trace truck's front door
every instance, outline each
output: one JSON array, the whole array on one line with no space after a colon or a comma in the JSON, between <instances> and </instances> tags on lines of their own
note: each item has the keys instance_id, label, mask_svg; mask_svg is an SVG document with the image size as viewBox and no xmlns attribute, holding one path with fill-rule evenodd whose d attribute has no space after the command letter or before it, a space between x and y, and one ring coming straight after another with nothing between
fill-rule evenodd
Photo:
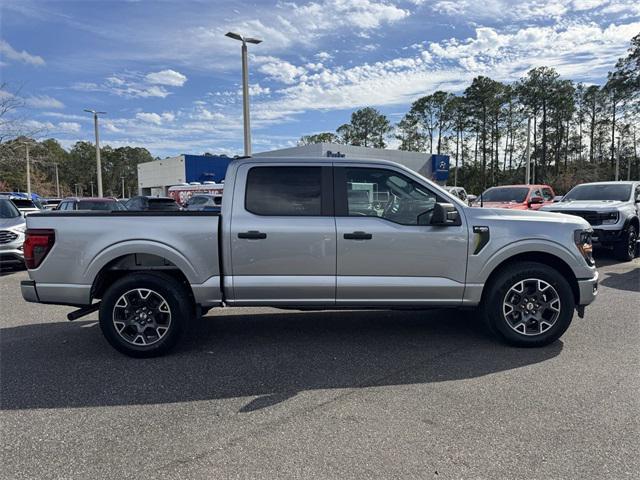
<instances>
[{"instance_id":1,"label":"truck's front door","mask_svg":"<svg viewBox=\"0 0 640 480\"><path fill-rule=\"evenodd\" d=\"M337 229L337 286L336 301L338 305L400 305L459 304L462 300L465 282L468 236L464 218L459 208L461 226L429 226L430 214L437 201L444 200L432 189L399 170L388 167L335 166L334 172L336 225ZM367 202L363 202L362 196L355 192L367 191Z\"/></svg>"},{"instance_id":2,"label":"truck's front door","mask_svg":"<svg viewBox=\"0 0 640 480\"><path fill-rule=\"evenodd\" d=\"M335 303L336 246L336 232L333 214L332 170L330 166L308 162L301 164L261 164L257 162L239 166L235 182L230 233L232 273L226 281L231 283L232 293L229 303L246 304L328 305Z\"/></svg>"}]
</instances>

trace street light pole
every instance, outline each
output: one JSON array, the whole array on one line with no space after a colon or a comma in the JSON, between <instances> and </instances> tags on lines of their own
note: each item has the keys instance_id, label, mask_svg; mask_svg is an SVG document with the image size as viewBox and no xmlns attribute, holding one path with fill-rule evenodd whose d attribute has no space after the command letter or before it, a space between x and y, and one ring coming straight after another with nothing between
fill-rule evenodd
<instances>
[{"instance_id":1,"label":"street light pole","mask_svg":"<svg viewBox=\"0 0 640 480\"><path fill-rule=\"evenodd\" d=\"M30 163L29 148L29 144L25 142L26 152L26 164L27 170L26 174L27 180L27 192L30 200L32 199L31 184Z\"/></svg>"},{"instance_id":2,"label":"street light pole","mask_svg":"<svg viewBox=\"0 0 640 480\"><path fill-rule=\"evenodd\" d=\"M530 137L531 119L532 118L528 117L527 122L527 133L526 148L526 152L525 157L526 155L525 178L525 184L528 185L530 184L530 174L531 170L530 155Z\"/></svg>"},{"instance_id":3,"label":"street light pole","mask_svg":"<svg viewBox=\"0 0 640 480\"><path fill-rule=\"evenodd\" d=\"M101 163L99 141L98 119L98 115L102 114L106 114L106 112L103 112L87 109L83 111L93 114L94 120L95 139L96 151L96 161L97 175L98 195L99 197L103 197L102 180Z\"/></svg>"},{"instance_id":4,"label":"street light pole","mask_svg":"<svg viewBox=\"0 0 640 480\"><path fill-rule=\"evenodd\" d=\"M57 198L60 198L60 189L59 182L58 167L58 163L54 163L55 171L56 190L57 194Z\"/></svg>"},{"instance_id":5,"label":"street light pole","mask_svg":"<svg viewBox=\"0 0 640 480\"><path fill-rule=\"evenodd\" d=\"M125 198L125 177L123 176L121 176L122 188L122 194L121 198Z\"/></svg>"},{"instance_id":6,"label":"street light pole","mask_svg":"<svg viewBox=\"0 0 640 480\"><path fill-rule=\"evenodd\" d=\"M619 135L617 138L617 143L618 143L617 147L617 151L615 167L615 181L619 181L619 175L620 155L620 148L621 138Z\"/></svg>"},{"instance_id":7,"label":"street light pole","mask_svg":"<svg viewBox=\"0 0 640 480\"><path fill-rule=\"evenodd\" d=\"M94 187L94 183L92 180L90 183L91 197L94 197L94 190L93 185Z\"/></svg>"},{"instance_id":8,"label":"street light pole","mask_svg":"<svg viewBox=\"0 0 640 480\"><path fill-rule=\"evenodd\" d=\"M248 72L248 54L247 43L258 44L262 42L262 40L243 36L233 32L228 32L225 36L238 40L242 42L241 54L242 56L242 72L243 94L243 113L244 135L244 156L251 156L251 143L250 120L249 97Z\"/></svg>"}]
</instances>

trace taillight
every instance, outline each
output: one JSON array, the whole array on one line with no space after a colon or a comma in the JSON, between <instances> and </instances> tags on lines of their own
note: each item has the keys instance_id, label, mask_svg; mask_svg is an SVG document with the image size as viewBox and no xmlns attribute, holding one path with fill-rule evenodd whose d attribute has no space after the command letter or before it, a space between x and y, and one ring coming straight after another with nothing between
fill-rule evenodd
<instances>
[{"instance_id":1,"label":"taillight","mask_svg":"<svg viewBox=\"0 0 640 480\"><path fill-rule=\"evenodd\" d=\"M55 234L54 230L48 229L27 229L23 247L25 263L28 269L34 269L38 267L52 248L55 242Z\"/></svg>"}]
</instances>

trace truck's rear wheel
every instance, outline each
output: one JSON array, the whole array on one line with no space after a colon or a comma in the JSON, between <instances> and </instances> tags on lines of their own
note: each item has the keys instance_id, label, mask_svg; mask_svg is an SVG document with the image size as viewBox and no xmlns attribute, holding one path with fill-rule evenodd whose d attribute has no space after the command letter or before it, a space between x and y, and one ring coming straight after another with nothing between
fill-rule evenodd
<instances>
[{"instance_id":1,"label":"truck's rear wheel","mask_svg":"<svg viewBox=\"0 0 640 480\"><path fill-rule=\"evenodd\" d=\"M182 284L169 275L157 272L137 272L125 276L115 282L106 292L102 299L99 316L102 332L111 345L119 351L133 357L149 357L161 355L167 352L177 343L186 323L193 313L190 297Z\"/></svg>"},{"instance_id":2,"label":"truck's rear wheel","mask_svg":"<svg viewBox=\"0 0 640 480\"><path fill-rule=\"evenodd\" d=\"M630 224L622 235L621 241L614 245L614 254L617 259L625 262L633 260L635 257L637 247L636 243L638 238L638 233L634 224Z\"/></svg>"},{"instance_id":3,"label":"truck's rear wheel","mask_svg":"<svg viewBox=\"0 0 640 480\"><path fill-rule=\"evenodd\" d=\"M500 272L487 287L488 292L483 301L483 313L490 330L511 345L525 347L538 347L547 345L560 338L569 326L574 313L575 301L570 285L560 272L544 264L533 262L519 262L510 265Z\"/></svg>"}]
</instances>

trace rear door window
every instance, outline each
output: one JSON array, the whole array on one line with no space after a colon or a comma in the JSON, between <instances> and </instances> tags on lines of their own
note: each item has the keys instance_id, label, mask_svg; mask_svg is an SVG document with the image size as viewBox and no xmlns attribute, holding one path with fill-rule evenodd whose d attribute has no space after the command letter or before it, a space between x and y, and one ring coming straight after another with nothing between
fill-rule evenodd
<instances>
[{"instance_id":1,"label":"rear door window","mask_svg":"<svg viewBox=\"0 0 640 480\"><path fill-rule=\"evenodd\" d=\"M550 188L543 188L542 190L542 194L545 201L549 201L549 202L553 201L554 195Z\"/></svg>"},{"instance_id":2,"label":"rear door window","mask_svg":"<svg viewBox=\"0 0 640 480\"><path fill-rule=\"evenodd\" d=\"M248 171L245 199L245 208L250 212L258 215L271 216L320 216L322 212L322 178L321 167L286 167L275 166L273 167L253 167Z\"/></svg>"}]
</instances>

